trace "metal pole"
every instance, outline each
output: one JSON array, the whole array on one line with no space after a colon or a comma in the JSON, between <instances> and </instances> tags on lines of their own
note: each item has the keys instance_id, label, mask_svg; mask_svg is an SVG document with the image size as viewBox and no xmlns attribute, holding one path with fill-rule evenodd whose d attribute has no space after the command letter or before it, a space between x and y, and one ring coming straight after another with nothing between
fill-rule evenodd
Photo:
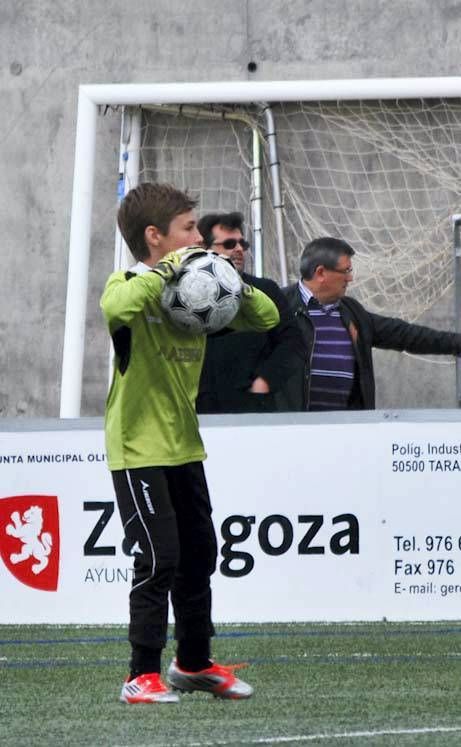
<instances>
[{"instance_id":1,"label":"metal pole","mask_svg":"<svg viewBox=\"0 0 461 747\"><path fill-rule=\"evenodd\" d=\"M253 244L255 267L255 275L262 278L264 270L263 245L262 226L262 200L261 177L262 164L261 163L261 145L259 131L253 128L253 156L252 179L252 190L251 203L253 234Z\"/></svg>"},{"instance_id":2,"label":"metal pole","mask_svg":"<svg viewBox=\"0 0 461 747\"><path fill-rule=\"evenodd\" d=\"M457 333L461 333L461 214L456 214L452 216L454 236L453 235L454 249L454 293L455 315L455 329ZM461 407L461 356L456 357L456 395L458 407Z\"/></svg>"},{"instance_id":3,"label":"metal pole","mask_svg":"<svg viewBox=\"0 0 461 747\"><path fill-rule=\"evenodd\" d=\"M283 225L283 206L281 194L279 165L274 117L270 105L266 104L263 109L266 120L267 133L266 135L269 147L269 155L272 190L272 197L275 220L280 268L281 283L284 287L288 281L286 254Z\"/></svg>"},{"instance_id":4,"label":"metal pole","mask_svg":"<svg viewBox=\"0 0 461 747\"><path fill-rule=\"evenodd\" d=\"M124 107L122 114L119 162L119 176L117 188L118 205L128 191L137 185L139 180L139 161L141 133L141 108ZM114 265L114 270L127 269L131 262L132 258L128 248L121 235L117 224L116 227Z\"/></svg>"},{"instance_id":5,"label":"metal pole","mask_svg":"<svg viewBox=\"0 0 461 747\"><path fill-rule=\"evenodd\" d=\"M130 189L137 186L139 179L140 146L141 138L141 107L124 107L122 113L119 158L119 176L117 186L117 200L118 206ZM122 236L117 223L115 229L114 271L127 270L133 263L133 258L125 241ZM113 362L114 352L112 343L110 343L108 361L108 386L109 388L113 374Z\"/></svg>"}]
</instances>

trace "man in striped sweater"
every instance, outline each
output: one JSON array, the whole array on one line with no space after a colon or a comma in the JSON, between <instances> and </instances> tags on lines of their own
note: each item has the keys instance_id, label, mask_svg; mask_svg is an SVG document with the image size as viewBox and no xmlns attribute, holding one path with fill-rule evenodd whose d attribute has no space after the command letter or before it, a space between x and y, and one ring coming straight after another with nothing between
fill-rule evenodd
<instances>
[{"instance_id":1,"label":"man in striped sweater","mask_svg":"<svg viewBox=\"0 0 461 747\"><path fill-rule=\"evenodd\" d=\"M375 409L375 386L372 355L372 347L422 354L461 354L461 335L437 330L369 312L355 299L346 297L347 288L353 277L352 258L355 252L344 240L323 236L308 243L301 257L300 268L301 280L283 290L295 315L303 337L305 354L303 364L290 379L279 396L280 409L317 411L355 409Z\"/></svg>"}]
</instances>

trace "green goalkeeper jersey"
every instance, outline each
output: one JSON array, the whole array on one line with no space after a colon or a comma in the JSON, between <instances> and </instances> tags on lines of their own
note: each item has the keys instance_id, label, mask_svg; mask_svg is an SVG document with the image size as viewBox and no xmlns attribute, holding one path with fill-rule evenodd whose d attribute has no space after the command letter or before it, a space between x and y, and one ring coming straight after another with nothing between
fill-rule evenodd
<instances>
[{"instance_id":1,"label":"green goalkeeper jersey","mask_svg":"<svg viewBox=\"0 0 461 747\"><path fill-rule=\"evenodd\" d=\"M206 457L199 431L195 405L207 336L184 333L170 323L159 304L165 280L145 265L138 263L131 273L115 272L109 277L101 299L101 306L114 343L115 354L113 378L107 400L105 421L106 445L109 469L114 470L152 466L173 466L202 460ZM279 322L278 311L272 300L255 288L242 297L239 311L231 326L238 330L267 331Z\"/></svg>"}]
</instances>

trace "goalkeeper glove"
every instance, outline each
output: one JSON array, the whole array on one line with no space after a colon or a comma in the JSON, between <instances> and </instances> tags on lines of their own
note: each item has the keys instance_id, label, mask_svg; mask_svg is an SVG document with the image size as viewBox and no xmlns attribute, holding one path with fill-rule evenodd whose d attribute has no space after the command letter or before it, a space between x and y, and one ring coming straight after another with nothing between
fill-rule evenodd
<instances>
[{"instance_id":1,"label":"goalkeeper glove","mask_svg":"<svg viewBox=\"0 0 461 747\"><path fill-rule=\"evenodd\" d=\"M152 271L160 275L166 283L170 282L177 277L181 269L193 258L207 254L206 250L198 246L192 246L169 252L152 268Z\"/></svg>"}]
</instances>

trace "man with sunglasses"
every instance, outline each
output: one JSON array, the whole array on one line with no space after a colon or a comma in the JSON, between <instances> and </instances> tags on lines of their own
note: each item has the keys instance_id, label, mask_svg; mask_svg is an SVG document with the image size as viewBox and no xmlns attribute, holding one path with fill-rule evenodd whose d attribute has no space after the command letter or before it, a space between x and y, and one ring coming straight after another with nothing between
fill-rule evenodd
<instances>
[{"instance_id":1,"label":"man with sunglasses","mask_svg":"<svg viewBox=\"0 0 461 747\"><path fill-rule=\"evenodd\" d=\"M461 351L461 335L437 330L369 312L356 300L346 296L348 287L353 278L352 258L355 253L353 248L343 240L324 236L308 243L301 256L299 281L283 290L296 317L304 342L304 362L287 383L281 395L281 407L286 410L319 411L375 408L375 385L372 352L373 347L420 354L446 354L459 355Z\"/></svg>"},{"instance_id":2,"label":"man with sunglasses","mask_svg":"<svg viewBox=\"0 0 461 747\"><path fill-rule=\"evenodd\" d=\"M302 339L295 320L288 307L285 297L276 283L268 278L258 278L245 272L245 259L248 254L249 242L243 237L243 217L239 212L206 214L198 221L198 228L203 237L205 247L230 258L245 283L257 288L271 298L278 308L281 322L267 333L249 332L240 333L227 329L207 337L207 347L196 406L198 413L225 413L270 412L278 410L276 396L285 381L302 363Z\"/></svg>"}]
</instances>

